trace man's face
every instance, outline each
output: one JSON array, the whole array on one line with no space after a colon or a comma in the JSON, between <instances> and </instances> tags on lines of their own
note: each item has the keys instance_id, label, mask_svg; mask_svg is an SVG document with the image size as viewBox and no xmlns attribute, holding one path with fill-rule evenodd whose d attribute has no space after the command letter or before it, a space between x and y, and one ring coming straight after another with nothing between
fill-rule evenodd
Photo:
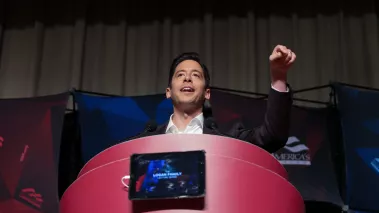
<instances>
[{"instance_id":1,"label":"man's face","mask_svg":"<svg viewBox=\"0 0 379 213\"><path fill-rule=\"evenodd\" d=\"M210 99L210 89L205 89L205 79L203 70L199 63L195 61L191 60L186 60L177 65L172 80L171 84L171 88L166 88L166 97L172 99L174 105L184 109L192 109L195 107L201 107L203 104L205 99Z\"/></svg>"}]
</instances>

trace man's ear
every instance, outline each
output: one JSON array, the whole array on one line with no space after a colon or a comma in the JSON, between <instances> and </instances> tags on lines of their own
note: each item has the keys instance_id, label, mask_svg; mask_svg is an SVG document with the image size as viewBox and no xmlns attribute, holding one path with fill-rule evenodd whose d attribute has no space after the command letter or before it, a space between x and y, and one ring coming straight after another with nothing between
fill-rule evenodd
<instances>
[{"instance_id":1,"label":"man's ear","mask_svg":"<svg viewBox=\"0 0 379 213\"><path fill-rule=\"evenodd\" d=\"M171 98L171 91L170 87L167 87L166 90L166 97L167 99Z\"/></svg>"},{"instance_id":2,"label":"man's ear","mask_svg":"<svg viewBox=\"0 0 379 213\"><path fill-rule=\"evenodd\" d=\"M205 99L208 100L210 99L210 90L208 87L205 91Z\"/></svg>"}]
</instances>

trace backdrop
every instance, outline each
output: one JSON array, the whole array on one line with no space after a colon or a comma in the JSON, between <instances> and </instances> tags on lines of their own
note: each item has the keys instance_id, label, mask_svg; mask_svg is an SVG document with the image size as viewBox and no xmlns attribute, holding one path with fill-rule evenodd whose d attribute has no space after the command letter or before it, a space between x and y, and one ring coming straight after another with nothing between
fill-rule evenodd
<instances>
[{"instance_id":1,"label":"backdrop","mask_svg":"<svg viewBox=\"0 0 379 213\"><path fill-rule=\"evenodd\" d=\"M306 201L314 201L331 203L342 208L343 204L332 159L330 144L331 139L335 138L334 134L339 134L333 131L328 131L328 123L332 122L334 110L330 108L310 108L292 107L291 132L286 146L273 155L285 166L289 173L291 182L296 186ZM84 163L103 150L142 131L146 122L151 119L157 120L160 125L167 120L172 112L171 100L165 99L163 95L134 97L100 97L77 92L75 96L78 106L79 119L82 131L82 155ZM263 123L263 116L266 110L266 101L213 90L211 102L214 116L221 130L229 127L234 122L238 120L244 123L248 127L253 128Z\"/></svg>"},{"instance_id":2,"label":"backdrop","mask_svg":"<svg viewBox=\"0 0 379 213\"><path fill-rule=\"evenodd\" d=\"M65 109L69 95L69 92L54 95L42 97L18 99L4 99L0 100L0 201L0 208L1 212L22 212L29 213L40 212L53 213L58 212L58 164L60 149L62 127Z\"/></svg>"},{"instance_id":3,"label":"backdrop","mask_svg":"<svg viewBox=\"0 0 379 213\"><path fill-rule=\"evenodd\" d=\"M82 139L82 158L85 163L96 154L117 143L124 141L133 136L138 134L145 128L145 124L150 120L154 120L159 124L165 122L172 112L172 105L170 100L166 99L163 94L159 95L128 97L102 97L85 94L76 91L74 95L76 103L78 104L79 112L80 127Z\"/></svg>"},{"instance_id":4,"label":"backdrop","mask_svg":"<svg viewBox=\"0 0 379 213\"><path fill-rule=\"evenodd\" d=\"M330 125L335 123L334 111L332 107L312 108L308 108L293 106L291 112L291 124L290 135L285 147L273 154L285 167L289 174L290 181L301 193L305 201L315 201L332 203L338 206L342 206L343 204L339 191L336 173L334 166L330 144L336 142L338 132L333 131L334 127ZM266 107L266 100L258 99L221 92L212 91L212 101L213 115L218 122L221 130L228 130L234 122L239 121L243 123L246 127L253 128L263 123Z\"/></svg>"},{"instance_id":5,"label":"backdrop","mask_svg":"<svg viewBox=\"0 0 379 213\"><path fill-rule=\"evenodd\" d=\"M379 192L379 182L377 181L379 177L379 143L378 139L379 135L379 91L369 91L336 84L335 87L337 92L338 102L338 107L340 112L343 135L346 160L346 167L347 173L346 177L347 185L346 192L347 204L353 209L378 212L379 210L378 196Z\"/></svg>"}]
</instances>

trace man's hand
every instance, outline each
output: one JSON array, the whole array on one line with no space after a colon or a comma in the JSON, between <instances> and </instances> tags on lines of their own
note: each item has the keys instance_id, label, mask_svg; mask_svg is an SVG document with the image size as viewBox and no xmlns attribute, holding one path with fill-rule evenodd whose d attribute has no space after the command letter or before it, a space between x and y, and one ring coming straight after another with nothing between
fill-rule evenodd
<instances>
[{"instance_id":1,"label":"man's hand","mask_svg":"<svg viewBox=\"0 0 379 213\"><path fill-rule=\"evenodd\" d=\"M287 90L287 84L286 86L287 76L287 72L296 59L296 54L286 47L282 45L277 45L274 49L272 53L269 58L270 62L271 78L272 82L272 86L276 89L283 92Z\"/></svg>"}]
</instances>

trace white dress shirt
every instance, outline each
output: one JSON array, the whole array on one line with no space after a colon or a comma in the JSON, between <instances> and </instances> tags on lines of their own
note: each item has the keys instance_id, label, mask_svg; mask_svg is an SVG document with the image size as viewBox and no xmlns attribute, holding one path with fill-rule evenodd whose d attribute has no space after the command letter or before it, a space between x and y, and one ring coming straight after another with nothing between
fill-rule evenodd
<instances>
[{"instance_id":1,"label":"white dress shirt","mask_svg":"<svg viewBox=\"0 0 379 213\"><path fill-rule=\"evenodd\" d=\"M190 122L187 126L183 131L179 131L177 127L175 125L172 120L172 117L173 115L170 116L170 119L166 129L166 134L203 134L203 128L204 118L203 113L201 113L190 121Z\"/></svg>"},{"instance_id":2,"label":"white dress shirt","mask_svg":"<svg viewBox=\"0 0 379 213\"><path fill-rule=\"evenodd\" d=\"M170 116L170 119L166 129L166 134L203 134L203 128L204 118L203 113L201 113L190 121L190 122L184 130L185 131L179 131L177 127L175 125L172 120L172 117L173 115ZM281 92L275 88L272 86L271 85L272 89L273 89L279 92ZM289 89L287 86L287 91L288 93Z\"/></svg>"}]
</instances>

